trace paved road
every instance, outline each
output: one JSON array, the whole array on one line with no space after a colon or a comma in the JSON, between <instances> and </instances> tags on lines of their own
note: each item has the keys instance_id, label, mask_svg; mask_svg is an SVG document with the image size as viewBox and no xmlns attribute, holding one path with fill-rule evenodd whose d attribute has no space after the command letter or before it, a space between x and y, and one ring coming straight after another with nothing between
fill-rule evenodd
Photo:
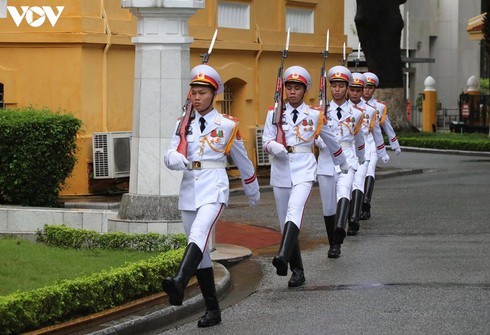
<instances>
[{"instance_id":1,"label":"paved road","mask_svg":"<svg viewBox=\"0 0 490 335\"><path fill-rule=\"evenodd\" d=\"M342 249L342 257L334 260L326 258L326 239L317 188L312 194L300 236L301 244L306 247L303 257L307 281L304 287L297 289L287 289L287 277L277 277L271 263L272 255L263 254L252 258L261 266L264 275L254 294L222 311L222 325L208 329L197 329L196 319L161 334L377 334L490 334L490 157L404 152L400 157L393 156L387 167L423 169L424 173L376 180L371 221L362 221L360 235L347 238ZM260 206L252 211L244 205L248 202L244 196L231 197L231 205L222 216L223 220L274 228L278 227L272 193L263 191Z\"/></svg>"}]
</instances>

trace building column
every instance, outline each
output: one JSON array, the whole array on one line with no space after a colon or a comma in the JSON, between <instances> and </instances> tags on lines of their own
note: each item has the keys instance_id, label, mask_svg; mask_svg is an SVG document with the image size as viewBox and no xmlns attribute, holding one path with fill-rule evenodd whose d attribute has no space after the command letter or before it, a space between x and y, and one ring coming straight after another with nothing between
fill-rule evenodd
<instances>
[{"instance_id":1,"label":"building column","mask_svg":"<svg viewBox=\"0 0 490 335\"><path fill-rule=\"evenodd\" d=\"M163 163L163 158L168 148L189 89L190 73L190 45L194 39L188 35L188 18L205 5L204 0L121 0L122 8L129 8L138 19L137 34L132 40L135 45L135 68L133 118L133 134L131 142L131 163L129 193L123 195L117 221L108 226L110 230L137 233L155 232L160 233L172 233L183 232L180 214L177 207L182 172L168 170Z\"/></svg>"}]
</instances>

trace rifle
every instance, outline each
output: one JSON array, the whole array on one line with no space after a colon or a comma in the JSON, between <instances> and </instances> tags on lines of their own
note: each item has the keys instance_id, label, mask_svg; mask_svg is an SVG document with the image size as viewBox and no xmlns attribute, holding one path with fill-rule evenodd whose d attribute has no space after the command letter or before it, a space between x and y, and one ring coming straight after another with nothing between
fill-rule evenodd
<instances>
[{"instance_id":1,"label":"rifle","mask_svg":"<svg viewBox=\"0 0 490 335\"><path fill-rule=\"evenodd\" d=\"M322 52L323 56L323 61L322 65L320 78L319 97L319 106L323 111L323 112L326 117L329 106L329 104L327 90L327 78L325 66L326 64L326 60L328 57L329 53L328 48L329 50L329 31L327 31L326 43L326 47L324 51Z\"/></svg>"},{"instance_id":2,"label":"rifle","mask_svg":"<svg viewBox=\"0 0 490 335\"><path fill-rule=\"evenodd\" d=\"M195 118L194 108L191 102L190 95L191 97L191 90L189 90L186 100L182 108L183 112L176 130L176 135L180 136L180 141L177 148L178 152L187 157L187 136L188 130L190 126L191 121ZM207 63L211 54L217 35L218 28L215 31L208 50L205 54L201 55L202 59L201 65Z\"/></svg>"},{"instance_id":3,"label":"rifle","mask_svg":"<svg viewBox=\"0 0 490 335\"><path fill-rule=\"evenodd\" d=\"M280 66L278 70L278 76L276 81L276 85L274 99L274 109L272 117L272 124L277 126L276 141L286 147L286 142L284 130L282 128L282 119L285 108L283 98L283 88L284 84L283 77L283 66L285 58L287 58L288 54L289 41L290 35L290 31L288 27L286 43L285 49L282 52L281 62Z\"/></svg>"},{"instance_id":4,"label":"rifle","mask_svg":"<svg viewBox=\"0 0 490 335\"><path fill-rule=\"evenodd\" d=\"M358 71L358 67L360 62L360 51L361 49L360 42L358 43L357 58L355 60L355 69L356 73Z\"/></svg>"}]
</instances>

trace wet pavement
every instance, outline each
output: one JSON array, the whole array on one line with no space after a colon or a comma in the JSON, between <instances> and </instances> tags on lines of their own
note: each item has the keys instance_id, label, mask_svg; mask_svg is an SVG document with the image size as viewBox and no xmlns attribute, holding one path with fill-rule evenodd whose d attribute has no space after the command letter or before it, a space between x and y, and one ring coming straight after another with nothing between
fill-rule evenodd
<instances>
[{"instance_id":1,"label":"wet pavement","mask_svg":"<svg viewBox=\"0 0 490 335\"><path fill-rule=\"evenodd\" d=\"M335 260L326 258L327 244L318 189L314 188L305 213L300 238L307 284L297 289L287 289L287 277L278 277L270 262L276 253L280 237L272 192L262 181L261 201L258 207L248 208L246 198L236 184L230 200L230 206L224 211L216 228L216 246L232 245L252 252L238 262L224 262L226 269L219 268L216 279L221 297L223 323L209 329L198 329L196 323L204 310L198 289L194 286L187 290L187 298L182 307L169 306L164 302L152 308L160 317L152 319L142 312L138 322L130 321L122 328L123 318L91 334L296 334L300 333L323 334L490 334L490 242L488 192L490 185L490 154L467 156L434 152L411 152L407 150L398 158L391 152L392 161L380 168L376 181L372 205L372 219L362 222L359 236L347 237L340 258Z\"/></svg>"},{"instance_id":2,"label":"wet pavement","mask_svg":"<svg viewBox=\"0 0 490 335\"><path fill-rule=\"evenodd\" d=\"M231 275L232 279L247 274L249 281L255 282L255 276L261 276L255 290L244 299L234 299L231 305L222 300L222 324L210 329L197 329L196 322L202 311L158 334L362 334L490 334L490 242L488 194L490 186L490 156L467 156L429 152L405 152L399 157L393 157L385 169L411 170L420 172L377 177L373 199L372 219L361 222L360 235L346 238L340 259L330 259L326 257L327 246L318 191L314 189L305 214L300 236L307 284L297 289L287 289L287 277L278 277L270 263L278 245L253 250L251 261L259 265L261 272L254 272L251 280L249 269ZM277 230L278 226L272 193L264 189L258 208L250 209L246 207L246 197L238 194L232 197L229 208L222 214L221 221ZM245 243L255 237L249 231L243 238ZM225 297L234 297L232 292Z\"/></svg>"}]
</instances>

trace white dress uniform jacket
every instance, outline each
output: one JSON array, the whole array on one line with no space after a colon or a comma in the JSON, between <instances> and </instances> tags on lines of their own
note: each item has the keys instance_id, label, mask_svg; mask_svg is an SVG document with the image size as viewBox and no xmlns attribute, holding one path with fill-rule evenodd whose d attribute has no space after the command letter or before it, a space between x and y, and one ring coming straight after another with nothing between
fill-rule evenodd
<instances>
[{"instance_id":1,"label":"white dress uniform jacket","mask_svg":"<svg viewBox=\"0 0 490 335\"><path fill-rule=\"evenodd\" d=\"M373 98L367 102L371 105L376 105L378 111L378 115L379 125L388 136L390 145L392 150L396 150L400 148L400 144L399 143L395 132L390 122L388 115L388 109L385 103L382 102Z\"/></svg>"},{"instance_id":2,"label":"white dress uniform jacket","mask_svg":"<svg viewBox=\"0 0 490 335\"><path fill-rule=\"evenodd\" d=\"M218 202L227 205L229 196L229 179L225 168L226 156L230 155L237 166L241 174L244 191L247 196L252 195L259 191L259 187L254 168L248 157L242 140L238 131L238 120L226 115L218 113L216 109L205 115L206 127L201 134L199 121L200 115L196 112L196 118L191 122L187 137L188 144L187 151L187 158L189 162L189 169L183 171L183 178L181 184L179 198L179 210L195 211L204 204ZM180 141L179 136L174 134L171 141L171 148L164 159L166 165L168 155L171 151L175 151ZM206 168L207 161L209 166L215 166L212 168ZM200 164L203 169L198 169Z\"/></svg>"},{"instance_id":3,"label":"white dress uniform jacket","mask_svg":"<svg viewBox=\"0 0 490 335\"><path fill-rule=\"evenodd\" d=\"M323 121L323 117L319 110L310 107L304 103L295 109L299 112L296 122L293 122L291 114L294 109L288 103L283 114L282 128L285 134L286 144L289 147L301 147L305 152L288 153L288 158L279 158L272 156L270 185L274 187L290 187L305 182L314 182L316 178L317 163L312 149L315 138L319 135ZM277 129L276 125L272 124L273 108L269 108L264 128L263 139L263 148L268 152L268 146L270 142L276 140ZM289 151L295 150L291 148Z\"/></svg>"},{"instance_id":4,"label":"white dress uniform jacket","mask_svg":"<svg viewBox=\"0 0 490 335\"><path fill-rule=\"evenodd\" d=\"M363 132L366 144L365 156L366 160L370 160L372 155L376 155L380 158L386 155L386 150L383 137L381 131L379 124L378 111L376 106L370 104L365 102L362 98L359 103L353 106L360 108L363 113L364 117L362 127L362 132Z\"/></svg>"},{"instance_id":5,"label":"white dress uniform jacket","mask_svg":"<svg viewBox=\"0 0 490 335\"><path fill-rule=\"evenodd\" d=\"M330 104L328 116L328 124L341 146L349 164L354 170L357 170L358 164L358 159L365 159L365 145L364 136L361 130L363 115L359 110L352 107L347 101L340 107L333 100ZM339 119L337 115L337 108L339 107L342 109L342 117ZM340 173L340 168L336 166L336 171Z\"/></svg>"}]
</instances>

